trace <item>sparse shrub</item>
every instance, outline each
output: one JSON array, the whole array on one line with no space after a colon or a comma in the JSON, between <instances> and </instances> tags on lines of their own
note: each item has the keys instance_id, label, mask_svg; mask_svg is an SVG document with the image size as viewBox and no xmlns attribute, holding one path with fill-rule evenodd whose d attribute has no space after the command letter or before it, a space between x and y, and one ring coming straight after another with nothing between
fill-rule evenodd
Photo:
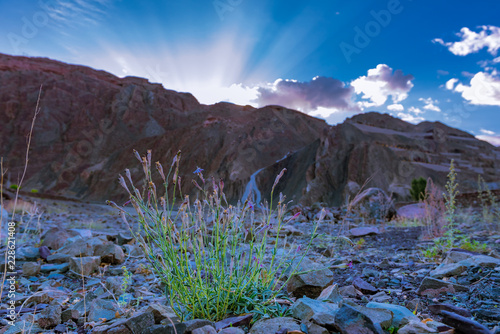
<instances>
[{"instance_id":1,"label":"sparse shrub","mask_svg":"<svg viewBox=\"0 0 500 334\"><path fill-rule=\"evenodd\" d=\"M454 166L454 160L451 160L448 176L447 175L448 180L445 186L446 191L443 195L445 200L446 214L447 225L446 228L445 236L450 239L451 244L454 244L455 232L455 215L457 207L456 206L456 198L459 192L457 188L458 188L458 183L456 179L456 174Z\"/></svg>"},{"instance_id":2,"label":"sparse shrub","mask_svg":"<svg viewBox=\"0 0 500 334\"><path fill-rule=\"evenodd\" d=\"M39 192L37 189L31 189L31 191L30 192L35 194Z\"/></svg>"},{"instance_id":3,"label":"sparse shrub","mask_svg":"<svg viewBox=\"0 0 500 334\"><path fill-rule=\"evenodd\" d=\"M8 187L12 190L18 190L19 188L20 187L16 184L12 184Z\"/></svg>"},{"instance_id":4,"label":"sparse shrub","mask_svg":"<svg viewBox=\"0 0 500 334\"><path fill-rule=\"evenodd\" d=\"M118 302L121 307L127 306L130 300L127 297L127 290L131 284L132 282L132 273L131 273L127 270L126 266L122 266L123 271L123 275L121 287L122 294L121 295Z\"/></svg>"},{"instance_id":5,"label":"sparse shrub","mask_svg":"<svg viewBox=\"0 0 500 334\"><path fill-rule=\"evenodd\" d=\"M276 302L276 297L282 297L281 290L293 275L316 235L317 224L311 234L311 238L300 256L299 247L287 245L287 241L280 238L280 231L284 225L299 214L285 221L286 204L282 195L274 212L272 200L274 189L285 170L277 177L271 192L271 203L262 207L264 214L261 218L254 210L254 205L247 200L241 207L228 205L223 190L225 183L205 180L200 167L195 172L201 183L193 180L194 185L200 190L203 198L192 200L181 193L179 171L180 151L175 157L166 176L160 163L156 162L156 168L163 182L162 196L158 196L159 191L153 181L150 150L146 156L142 157L135 151L136 156L142 165L145 177L145 189L141 191L135 187L129 170L125 170L127 180L122 176L118 179L130 196L130 201L139 216L134 217L112 202L107 202L121 211L122 217L126 223L126 215L138 221L141 229L137 233L128 225L134 236L144 250L153 270L166 286L166 293L171 307L181 319L201 318L216 321L223 319L229 314L254 313L254 320L265 315L287 314L286 310ZM288 248L288 254L278 254L278 248ZM175 200L178 195L184 200L177 207ZM272 228L276 234L271 243L269 232Z\"/></svg>"},{"instance_id":6,"label":"sparse shrub","mask_svg":"<svg viewBox=\"0 0 500 334\"><path fill-rule=\"evenodd\" d=\"M425 210L423 221L425 227L424 234L427 238L433 238L442 236L444 232L444 228L446 221L444 217L445 208L443 199L441 194L437 186L436 187L430 178L426 184L425 196L423 202Z\"/></svg>"},{"instance_id":7,"label":"sparse shrub","mask_svg":"<svg viewBox=\"0 0 500 334\"><path fill-rule=\"evenodd\" d=\"M419 201L424 199L426 190L427 182L423 177L421 177L417 179L413 179L411 183L410 195L411 195L414 201Z\"/></svg>"}]
</instances>

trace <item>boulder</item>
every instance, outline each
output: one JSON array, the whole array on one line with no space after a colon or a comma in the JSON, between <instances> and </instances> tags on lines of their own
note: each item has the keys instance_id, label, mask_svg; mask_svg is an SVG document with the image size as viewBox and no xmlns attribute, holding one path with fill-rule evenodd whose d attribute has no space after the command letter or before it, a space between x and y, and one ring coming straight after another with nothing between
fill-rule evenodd
<instances>
[{"instance_id":1,"label":"boulder","mask_svg":"<svg viewBox=\"0 0 500 334\"><path fill-rule=\"evenodd\" d=\"M296 268L296 272L307 272L302 274L294 274L290 279L287 285L287 291L295 297L299 297L306 296L312 298L317 298L321 293L323 289L333 283L333 272L329 269L318 263L316 263L305 257L304 257L301 263Z\"/></svg>"}]
</instances>

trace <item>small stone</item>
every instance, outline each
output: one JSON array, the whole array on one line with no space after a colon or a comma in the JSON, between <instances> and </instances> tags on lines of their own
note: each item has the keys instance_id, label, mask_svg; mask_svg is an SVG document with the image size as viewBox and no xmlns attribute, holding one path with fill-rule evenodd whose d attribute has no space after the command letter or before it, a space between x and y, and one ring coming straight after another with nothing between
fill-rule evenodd
<instances>
[{"instance_id":1,"label":"small stone","mask_svg":"<svg viewBox=\"0 0 500 334\"><path fill-rule=\"evenodd\" d=\"M334 303L338 303L342 301L343 299L341 295L340 294L339 289L337 284L333 284L324 289L321 293L317 300L324 301L328 301Z\"/></svg>"},{"instance_id":2,"label":"small stone","mask_svg":"<svg viewBox=\"0 0 500 334\"><path fill-rule=\"evenodd\" d=\"M344 303L335 316L335 323L338 330L343 334L357 334L361 333L372 334L385 334L381 327L380 323L375 323L364 313L360 312L359 307L354 306Z\"/></svg>"},{"instance_id":3,"label":"small stone","mask_svg":"<svg viewBox=\"0 0 500 334\"><path fill-rule=\"evenodd\" d=\"M467 267L460 262L459 263L443 264L440 265L429 273L429 275L435 278L440 278L453 276L457 276L467 270Z\"/></svg>"},{"instance_id":4,"label":"small stone","mask_svg":"<svg viewBox=\"0 0 500 334\"><path fill-rule=\"evenodd\" d=\"M240 328L236 327L230 327L228 328L223 329L217 333L221 334L245 334L245 331Z\"/></svg>"},{"instance_id":5,"label":"small stone","mask_svg":"<svg viewBox=\"0 0 500 334\"><path fill-rule=\"evenodd\" d=\"M69 264L70 268L75 274L80 274L85 276L89 276L92 273L98 270L101 260L99 256L91 256L89 257L74 257L70 258Z\"/></svg>"},{"instance_id":6,"label":"small stone","mask_svg":"<svg viewBox=\"0 0 500 334\"><path fill-rule=\"evenodd\" d=\"M353 281L353 285L356 289L360 291L364 294L368 294L372 295L377 293L379 290L368 283L362 279L358 277Z\"/></svg>"},{"instance_id":7,"label":"small stone","mask_svg":"<svg viewBox=\"0 0 500 334\"><path fill-rule=\"evenodd\" d=\"M60 324L58 325L54 328L54 332L57 333L66 333L68 331L66 326L64 324Z\"/></svg>"},{"instance_id":8,"label":"small stone","mask_svg":"<svg viewBox=\"0 0 500 334\"><path fill-rule=\"evenodd\" d=\"M339 288L339 291L342 296L346 298L354 298L358 296L358 293L356 289L353 285L349 285L347 286L346 286Z\"/></svg>"},{"instance_id":9,"label":"small stone","mask_svg":"<svg viewBox=\"0 0 500 334\"><path fill-rule=\"evenodd\" d=\"M443 310L455 313L462 316L467 317L471 317L472 315L470 311L450 304L432 304L427 306L432 313L439 314L443 311Z\"/></svg>"},{"instance_id":10,"label":"small stone","mask_svg":"<svg viewBox=\"0 0 500 334\"><path fill-rule=\"evenodd\" d=\"M79 311L75 309L67 309L63 311L62 310L61 318L61 322L64 323L65 323L70 320L77 320L80 316L81 315Z\"/></svg>"},{"instance_id":11,"label":"small stone","mask_svg":"<svg viewBox=\"0 0 500 334\"><path fill-rule=\"evenodd\" d=\"M391 311L393 313L392 324L393 326L398 328L405 324L409 323L412 320L418 321L420 319L416 316L409 310L405 307L397 305L374 302L370 302L365 306L369 308L383 309Z\"/></svg>"},{"instance_id":12,"label":"small stone","mask_svg":"<svg viewBox=\"0 0 500 334\"><path fill-rule=\"evenodd\" d=\"M207 325L200 328L198 328L192 331L192 334L217 334L217 332L214 327L210 326L211 325Z\"/></svg>"},{"instance_id":13,"label":"small stone","mask_svg":"<svg viewBox=\"0 0 500 334\"><path fill-rule=\"evenodd\" d=\"M488 328L475 321L459 315L448 311L442 310L441 314L443 317L442 322L454 328L459 332L465 333L484 334L491 334Z\"/></svg>"},{"instance_id":14,"label":"small stone","mask_svg":"<svg viewBox=\"0 0 500 334\"><path fill-rule=\"evenodd\" d=\"M68 262L71 257L70 255L59 253L56 253L48 255L46 259L48 263L64 263Z\"/></svg>"},{"instance_id":15,"label":"small stone","mask_svg":"<svg viewBox=\"0 0 500 334\"><path fill-rule=\"evenodd\" d=\"M338 311L339 307L337 304L330 303L312 299L306 297L299 299L291 306L290 310L294 318L306 321L312 318L316 314L320 313L324 313L334 315Z\"/></svg>"},{"instance_id":16,"label":"small stone","mask_svg":"<svg viewBox=\"0 0 500 334\"><path fill-rule=\"evenodd\" d=\"M363 236L379 234L380 232L378 228L376 227L359 227L357 228L353 228L349 230L348 235L352 237L363 237Z\"/></svg>"},{"instance_id":17,"label":"small stone","mask_svg":"<svg viewBox=\"0 0 500 334\"><path fill-rule=\"evenodd\" d=\"M116 313L117 309L115 305L111 301L107 301L102 299L95 299L90 303L90 307L88 317L88 321L94 321L98 322L102 319L110 320L115 318Z\"/></svg>"},{"instance_id":18,"label":"small stone","mask_svg":"<svg viewBox=\"0 0 500 334\"><path fill-rule=\"evenodd\" d=\"M69 264L67 263L64 263L60 264L47 264L41 265L41 271L42 273L46 273L58 270L61 274L62 273L66 272L69 268Z\"/></svg>"},{"instance_id":19,"label":"small stone","mask_svg":"<svg viewBox=\"0 0 500 334\"><path fill-rule=\"evenodd\" d=\"M249 325L254 315L250 314L245 315L233 317L230 317L216 323L214 327L218 331L225 328L230 327L234 327L245 326Z\"/></svg>"},{"instance_id":20,"label":"small stone","mask_svg":"<svg viewBox=\"0 0 500 334\"><path fill-rule=\"evenodd\" d=\"M384 303L392 300L392 298L382 291L381 291L377 293L370 298L372 302Z\"/></svg>"},{"instance_id":21,"label":"small stone","mask_svg":"<svg viewBox=\"0 0 500 334\"><path fill-rule=\"evenodd\" d=\"M122 292L123 277L122 279L122 277L110 276L106 278L106 282L105 285L107 289L113 293L117 294Z\"/></svg>"},{"instance_id":22,"label":"small stone","mask_svg":"<svg viewBox=\"0 0 500 334\"><path fill-rule=\"evenodd\" d=\"M47 307L40 313L40 314L38 318L38 325L42 328L47 329L52 328L56 326L61 323L61 315L62 311L61 306L57 305L51 305Z\"/></svg>"},{"instance_id":23,"label":"small stone","mask_svg":"<svg viewBox=\"0 0 500 334\"><path fill-rule=\"evenodd\" d=\"M191 320L185 321L184 323L186 326L186 332L191 332L196 329L199 328L209 325L213 327L215 327L215 324L212 322L208 320L202 319L193 319Z\"/></svg>"},{"instance_id":24,"label":"small stone","mask_svg":"<svg viewBox=\"0 0 500 334\"><path fill-rule=\"evenodd\" d=\"M409 322L409 323L398 329L397 333L400 334L421 334L434 333L438 333L437 331L418 320L413 320Z\"/></svg>"},{"instance_id":25,"label":"small stone","mask_svg":"<svg viewBox=\"0 0 500 334\"><path fill-rule=\"evenodd\" d=\"M249 332L249 334L262 334L266 333L273 334L279 331L287 330L288 332L293 331L301 331L300 326L295 319L288 317L280 317L276 318L270 318L272 319L267 318L261 319L254 323L252 327Z\"/></svg>"},{"instance_id":26,"label":"small stone","mask_svg":"<svg viewBox=\"0 0 500 334\"><path fill-rule=\"evenodd\" d=\"M108 243L104 245L96 245L94 252L94 256L100 256L103 263L119 264L123 263L125 259L124 253L121 247L112 243Z\"/></svg>"},{"instance_id":27,"label":"small stone","mask_svg":"<svg viewBox=\"0 0 500 334\"><path fill-rule=\"evenodd\" d=\"M299 298L305 296L312 298L317 298L321 293L324 288L332 284L333 280L333 272L329 269L320 264L314 262L305 257L296 269L297 272L302 272L311 271L306 273L292 276L287 285L287 291L295 297Z\"/></svg>"},{"instance_id":28,"label":"small stone","mask_svg":"<svg viewBox=\"0 0 500 334\"><path fill-rule=\"evenodd\" d=\"M46 260L49 255L51 254L50 249L46 246L41 246L40 248L39 246L39 250L40 258Z\"/></svg>"},{"instance_id":29,"label":"small stone","mask_svg":"<svg viewBox=\"0 0 500 334\"><path fill-rule=\"evenodd\" d=\"M153 314L154 318L156 324L161 324L162 320L167 319L170 324L171 320L174 324L180 321L179 317L177 316L170 306L163 305L158 303L153 303L148 306L144 311L145 312L150 312Z\"/></svg>"},{"instance_id":30,"label":"small stone","mask_svg":"<svg viewBox=\"0 0 500 334\"><path fill-rule=\"evenodd\" d=\"M467 287L462 285L454 284L448 281L439 280L431 277L426 277L421 283L417 291L418 294L422 295L426 295L431 297L436 296L442 293L451 293L463 291L468 291Z\"/></svg>"},{"instance_id":31,"label":"small stone","mask_svg":"<svg viewBox=\"0 0 500 334\"><path fill-rule=\"evenodd\" d=\"M28 277L31 276L35 276L41 273L41 266L39 263L35 262L26 262L25 264L24 262L22 269L23 275Z\"/></svg>"},{"instance_id":32,"label":"small stone","mask_svg":"<svg viewBox=\"0 0 500 334\"><path fill-rule=\"evenodd\" d=\"M70 237L69 233L65 230L61 228L57 227L53 227L44 233L41 238L43 240L42 245L42 246L46 246L52 250L56 250L62 247L66 240Z\"/></svg>"}]
</instances>

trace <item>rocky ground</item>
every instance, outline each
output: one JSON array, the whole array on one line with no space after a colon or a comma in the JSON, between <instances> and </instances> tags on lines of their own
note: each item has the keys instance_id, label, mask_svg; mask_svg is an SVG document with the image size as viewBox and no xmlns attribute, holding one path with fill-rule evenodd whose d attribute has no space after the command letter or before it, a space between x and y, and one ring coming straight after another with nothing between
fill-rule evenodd
<instances>
[{"instance_id":1,"label":"rocky ground","mask_svg":"<svg viewBox=\"0 0 500 334\"><path fill-rule=\"evenodd\" d=\"M500 333L500 234L494 232L470 211L459 220L460 232L488 246L480 253L455 248L442 257L428 258L422 252L433 244L422 237L424 227L412 223L397 221L368 223L355 215L345 220L340 210L331 208L318 230L322 235L315 240L313 246L301 264L302 269L325 268L294 277L286 289L292 300L289 316L253 321L251 315L238 315L216 323L201 319L180 322L166 302L160 281L151 271L148 263L115 210L103 205L60 200L24 197L26 202L32 203L36 200L41 216L23 216L17 235L15 301L16 320L13 327L9 322L9 284L5 281L0 310L0 333L194 333L271 333L471 333ZM293 208L302 215L283 231L295 243L306 245L319 205L312 208ZM351 245L336 238L339 234L349 236ZM4 269L6 262L1 260L0 267Z\"/></svg>"}]
</instances>

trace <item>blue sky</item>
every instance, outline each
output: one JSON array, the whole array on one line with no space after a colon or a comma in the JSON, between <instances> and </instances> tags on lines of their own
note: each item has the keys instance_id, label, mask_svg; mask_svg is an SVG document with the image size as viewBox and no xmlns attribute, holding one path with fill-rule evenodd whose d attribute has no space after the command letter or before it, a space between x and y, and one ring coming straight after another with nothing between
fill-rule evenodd
<instances>
[{"instance_id":1,"label":"blue sky","mask_svg":"<svg viewBox=\"0 0 500 334\"><path fill-rule=\"evenodd\" d=\"M105 70L122 77L129 75L147 77L150 81L162 83L166 88L193 93L203 103L210 104L221 101L258 106L279 104L324 118L332 125L354 114L373 110L388 113L414 123L424 120L438 120L471 133L500 146L500 14L500 2L496 0L484 1L405 0L351 1L321 0L314 1L222 0L143 1L135 0L1 0L0 5L0 52L17 55L40 56Z\"/></svg>"}]
</instances>

